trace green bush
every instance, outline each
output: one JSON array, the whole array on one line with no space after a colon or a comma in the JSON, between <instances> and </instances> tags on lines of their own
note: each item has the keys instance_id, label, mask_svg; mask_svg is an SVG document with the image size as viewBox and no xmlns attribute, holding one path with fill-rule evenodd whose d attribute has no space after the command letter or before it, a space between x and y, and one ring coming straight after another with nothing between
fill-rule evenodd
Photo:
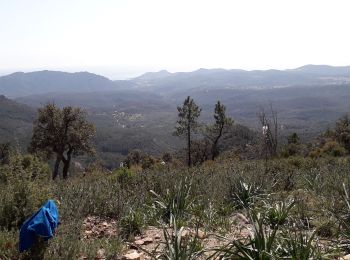
<instances>
[{"instance_id":1,"label":"green bush","mask_svg":"<svg viewBox=\"0 0 350 260\"><path fill-rule=\"evenodd\" d=\"M35 156L29 155L15 155L10 160L9 164L2 167L0 170L4 176L3 181L0 185L0 226L9 230L13 228L19 228L25 220L41 207L45 201L52 198L52 194L50 176L50 172L48 166Z\"/></svg>"},{"instance_id":2,"label":"green bush","mask_svg":"<svg viewBox=\"0 0 350 260\"><path fill-rule=\"evenodd\" d=\"M135 178L135 174L133 170L128 168L123 167L123 168L116 170L114 173L116 176L118 183L120 183L122 185L126 185L132 182Z\"/></svg>"},{"instance_id":3,"label":"green bush","mask_svg":"<svg viewBox=\"0 0 350 260\"><path fill-rule=\"evenodd\" d=\"M120 223L121 231L122 236L125 238L134 237L132 236L140 235L145 224L145 216L141 210L136 210L130 209L126 215L122 218Z\"/></svg>"},{"instance_id":4,"label":"green bush","mask_svg":"<svg viewBox=\"0 0 350 260\"><path fill-rule=\"evenodd\" d=\"M336 141L332 140L329 140L325 142L321 148L317 148L309 153L310 157L314 158L330 156L335 157L339 157L343 156L347 153L346 149L342 146Z\"/></svg>"},{"instance_id":5,"label":"green bush","mask_svg":"<svg viewBox=\"0 0 350 260\"><path fill-rule=\"evenodd\" d=\"M330 155L328 156L338 157L342 156L346 154L346 149L337 142L335 141L327 141L322 148L322 153L325 154Z\"/></svg>"}]
</instances>

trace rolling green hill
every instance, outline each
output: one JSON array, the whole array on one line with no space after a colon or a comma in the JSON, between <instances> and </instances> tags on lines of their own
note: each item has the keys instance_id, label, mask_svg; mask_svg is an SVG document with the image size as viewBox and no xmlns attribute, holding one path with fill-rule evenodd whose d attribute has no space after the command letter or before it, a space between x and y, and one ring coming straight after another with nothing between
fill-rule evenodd
<instances>
[{"instance_id":1,"label":"rolling green hill","mask_svg":"<svg viewBox=\"0 0 350 260\"><path fill-rule=\"evenodd\" d=\"M28 142L31 135L32 127L32 123L35 117L36 113L35 109L6 98L5 96L1 95L0 98L0 142L5 142L9 141L13 143L18 143L22 146L25 146Z\"/></svg>"}]
</instances>

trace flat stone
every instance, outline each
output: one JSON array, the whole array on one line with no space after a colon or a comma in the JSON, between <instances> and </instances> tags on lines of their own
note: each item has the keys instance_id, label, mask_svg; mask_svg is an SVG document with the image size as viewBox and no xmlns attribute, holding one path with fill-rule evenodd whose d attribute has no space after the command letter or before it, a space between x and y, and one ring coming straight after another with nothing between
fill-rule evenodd
<instances>
[{"instance_id":1,"label":"flat stone","mask_svg":"<svg viewBox=\"0 0 350 260\"><path fill-rule=\"evenodd\" d=\"M138 251L134 251L129 253L128 253L123 256L122 259L125 260L143 260L143 254L136 252Z\"/></svg>"},{"instance_id":2,"label":"flat stone","mask_svg":"<svg viewBox=\"0 0 350 260\"><path fill-rule=\"evenodd\" d=\"M200 230L199 229L196 233L197 238L201 239L205 239L206 237L206 233Z\"/></svg>"},{"instance_id":3,"label":"flat stone","mask_svg":"<svg viewBox=\"0 0 350 260\"><path fill-rule=\"evenodd\" d=\"M181 237L183 238L189 236L190 232L186 229L184 229L181 233Z\"/></svg>"},{"instance_id":4,"label":"flat stone","mask_svg":"<svg viewBox=\"0 0 350 260\"><path fill-rule=\"evenodd\" d=\"M144 240L141 239L139 240L134 241L135 244L137 245L141 245L145 244Z\"/></svg>"},{"instance_id":5,"label":"flat stone","mask_svg":"<svg viewBox=\"0 0 350 260\"><path fill-rule=\"evenodd\" d=\"M145 245L152 243L153 243L153 239L150 237L146 237L142 239Z\"/></svg>"},{"instance_id":6,"label":"flat stone","mask_svg":"<svg viewBox=\"0 0 350 260\"><path fill-rule=\"evenodd\" d=\"M191 231L191 235L196 237L200 239L205 239L207 237L205 232L202 231L202 230L199 230L195 231Z\"/></svg>"}]
</instances>

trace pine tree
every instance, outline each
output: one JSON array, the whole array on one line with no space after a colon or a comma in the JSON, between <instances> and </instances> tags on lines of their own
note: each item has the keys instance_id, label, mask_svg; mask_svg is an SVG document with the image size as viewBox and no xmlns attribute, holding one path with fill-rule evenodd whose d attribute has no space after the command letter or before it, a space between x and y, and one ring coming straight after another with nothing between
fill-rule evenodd
<instances>
[{"instance_id":1,"label":"pine tree","mask_svg":"<svg viewBox=\"0 0 350 260\"><path fill-rule=\"evenodd\" d=\"M177 108L178 112L178 118L177 125L175 129L174 135L178 136L182 136L186 138L187 142L188 161L188 165L190 168L192 164L191 153L191 137L192 133L196 133L199 126L198 121L197 121L200 115L201 111L201 110L190 96L188 96L185 100L182 106L178 106Z\"/></svg>"},{"instance_id":2,"label":"pine tree","mask_svg":"<svg viewBox=\"0 0 350 260\"><path fill-rule=\"evenodd\" d=\"M232 126L234 122L231 118L226 116L226 107L218 101L216 105L215 104L214 117L215 121L214 125L209 128L209 135L212 142L212 149L211 153L212 157L211 159L214 160L217 155L219 154L218 149L218 145L219 141L224 134L227 127Z\"/></svg>"}]
</instances>

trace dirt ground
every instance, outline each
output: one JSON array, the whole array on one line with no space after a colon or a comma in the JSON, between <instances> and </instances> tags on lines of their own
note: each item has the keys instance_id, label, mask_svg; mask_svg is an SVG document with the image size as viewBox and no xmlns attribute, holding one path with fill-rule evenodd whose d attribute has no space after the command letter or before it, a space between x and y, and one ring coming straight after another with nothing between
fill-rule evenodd
<instances>
[{"instance_id":1,"label":"dirt ground","mask_svg":"<svg viewBox=\"0 0 350 260\"><path fill-rule=\"evenodd\" d=\"M223 235L219 235L219 232L208 233L204 230L196 230L188 228L184 228L182 234L182 239L187 239L196 237L201 243L206 250L201 258L204 259L215 252L212 249L226 245L231 241L238 239L247 239L251 233L252 226L244 215L240 214L235 214L230 219L230 228L228 232ZM151 255L156 256L160 256L165 246L164 229L158 227L150 226L145 229L141 235L137 236L131 241L124 243L124 250L122 255L117 257L116 259L134 260L141 259L147 260L152 258ZM93 216L88 216L83 222L82 226L84 239L95 239L103 237L111 237L117 235L117 225L115 220L109 219L103 219ZM106 259L104 250L100 249L96 254L96 258L101 260ZM173 234L173 230L171 228L167 228L168 234Z\"/></svg>"}]
</instances>

